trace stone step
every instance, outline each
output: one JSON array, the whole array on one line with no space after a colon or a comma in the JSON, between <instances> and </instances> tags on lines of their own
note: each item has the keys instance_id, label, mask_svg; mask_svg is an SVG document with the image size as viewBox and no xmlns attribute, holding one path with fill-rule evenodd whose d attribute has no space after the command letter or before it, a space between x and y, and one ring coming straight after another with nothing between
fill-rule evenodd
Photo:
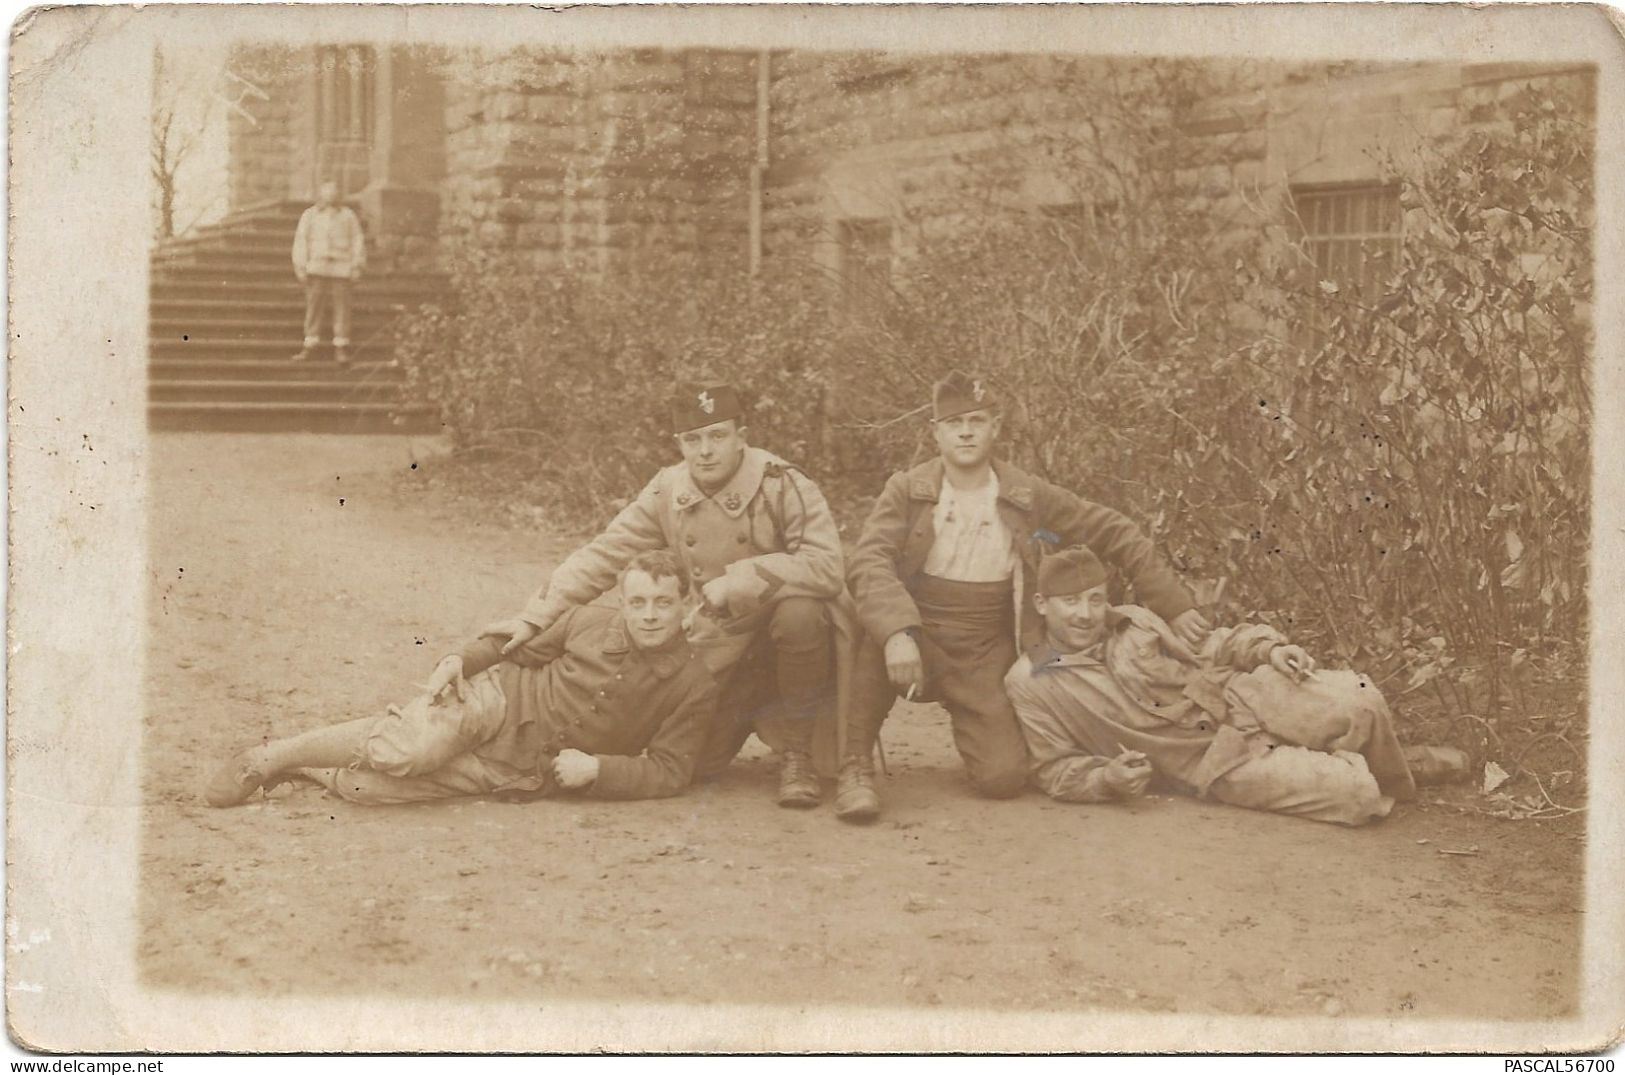
<instances>
[{"instance_id":1,"label":"stone step","mask_svg":"<svg viewBox=\"0 0 1625 1075\"><path fill-rule=\"evenodd\" d=\"M245 339L183 340L175 338L149 340L149 360L206 359L256 359L268 361L288 360L300 349L301 337L297 330L291 339ZM348 349L350 357L358 361L387 361L389 349L387 338L356 335ZM324 326L323 342L315 357L321 359L328 358L330 342Z\"/></svg>"},{"instance_id":2,"label":"stone step","mask_svg":"<svg viewBox=\"0 0 1625 1075\"><path fill-rule=\"evenodd\" d=\"M155 401L148 404L148 427L154 431L381 433L433 434L441 432L441 424L430 407L377 403L279 403L275 402L195 403Z\"/></svg>"},{"instance_id":3,"label":"stone step","mask_svg":"<svg viewBox=\"0 0 1625 1075\"><path fill-rule=\"evenodd\" d=\"M356 402L399 403L402 399L400 381L373 381L330 378L315 380L240 380L153 380L149 385L149 401L180 402L265 402L288 403L315 402Z\"/></svg>"},{"instance_id":4,"label":"stone step","mask_svg":"<svg viewBox=\"0 0 1625 1075\"><path fill-rule=\"evenodd\" d=\"M405 379L405 371L400 367L381 362L357 362L341 367L327 359L326 353L318 352L316 359L298 363L285 360L265 360L234 358L159 359L149 364L149 379L152 384L175 381L334 381L344 383L399 383Z\"/></svg>"},{"instance_id":5,"label":"stone step","mask_svg":"<svg viewBox=\"0 0 1625 1075\"><path fill-rule=\"evenodd\" d=\"M188 254L239 251L252 256L267 255L291 259L291 251L294 232L292 228L285 234L277 230L262 230L225 232L200 236L178 243L165 245L154 251L155 257L166 259Z\"/></svg>"},{"instance_id":6,"label":"stone step","mask_svg":"<svg viewBox=\"0 0 1625 1075\"><path fill-rule=\"evenodd\" d=\"M263 253L231 251L196 251L155 260L153 266L153 276L182 276L214 274L221 275L241 273L253 275L264 274L284 274L293 279L293 263L286 253L267 252ZM437 287L443 280L441 273L391 273L392 280L412 281L423 287Z\"/></svg>"},{"instance_id":7,"label":"stone step","mask_svg":"<svg viewBox=\"0 0 1625 1075\"><path fill-rule=\"evenodd\" d=\"M213 269L186 269L152 275L149 285L154 299L191 298L223 298L238 293L260 292L269 297L283 294L302 295L303 289L289 266L280 266L273 270L238 273ZM444 277L426 275L406 277L392 275L387 277L366 277L352 289L356 299L382 298L418 301L444 293L447 282Z\"/></svg>"},{"instance_id":8,"label":"stone step","mask_svg":"<svg viewBox=\"0 0 1625 1075\"><path fill-rule=\"evenodd\" d=\"M182 321L215 324L233 320L255 320L302 326L305 306L303 292L292 291L279 297L269 293L256 298L200 298L168 297L149 301L149 323L162 322L168 324ZM392 323L403 311L416 308L418 304L371 301L372 296L361 296L352 300L352 319L357 325L372 322Z\"/></svg>"},{"instance_id":9,"label":"stone step","mask_svg":"<svg viewBox=\"0 0 1625 1075\"><path fill-rule=\"evenodd\" d=\"M204 269L225 266L228 272L244 270L286 272L292 274L292 262L288 250L278 247L256 247L233 244L228 246L195 248L155 257L152 263L155 272L171 272L186 269Z\"/></svg>"},{"instance_id":10,"label":"stone step","mask_svg":"<svg viewBox=\"0 0 1625 1075\"><path fill-rule=\"evenodd\" d=\"M278 309L294 309L301 320L305 303L305 290L291 280L286 283L271 281L246 281L155 285L150 289L149 304L162 304L172 310L172 304L209 302L228 304L244 308L247 303L274 303ZM392 317L432 302L436 296L432 293L367 289L352 293L351 302L352 313L356 315L375 312Z\"/></svg>"},{"instance_id":11,"label":"stone step","mask_svg":"<svg viewBox=\"0 0 1625 1075\"><path fill-rule=\"evenodd\" d=\"M241 316L264 318L278 317L283 310L296 309L302 313L304 305L302 293L294 293L287 296L256 299L234 299L214 297L170 297L149 299L149 318L154 320L183 317L204 317L224 319ZM353 310L358 305L352 301Z\"/></svg>"},{"instance_id":12,"label":"stone step","mask_svg":"<svg viewBox=\"0 0 1625 1075\"><path fill-rule=\"evenodd\" d=\"M227 318L211 316L173 317L149 317L149 337L154 342L180 340L186 338L191 342L262 340L287 340L297 346L302 339L303 325L303 311L301 306L288 316L269 318ZM352 315L352 333L357 339L366 338L388 326L393 321L388 312L370 309L363 315Z\"/></svg>"}]
</instances>

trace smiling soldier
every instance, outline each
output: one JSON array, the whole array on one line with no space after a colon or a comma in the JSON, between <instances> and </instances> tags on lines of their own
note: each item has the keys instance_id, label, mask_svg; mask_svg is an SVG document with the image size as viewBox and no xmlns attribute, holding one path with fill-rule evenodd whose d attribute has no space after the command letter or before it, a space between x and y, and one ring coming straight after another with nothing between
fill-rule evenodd
<instances>
[{"instance_id":1,"label":"smiling soldier","mask_svg":"<svg viewBox=\"0 0 1625 1075\"><path fill-rule=\"evenodd\" d=\"M835 601L843 594L843 561L836 524L821 491L799 469L768 452L747 444L743 409L736 390L721 382L680 385L672 401L672 430L684 461L662 469L600 535L565 559L517 618L493 625L487 634L510 637L507 648L517 647L569 610L602 594L628 559L641 550L670 549L680 560L701 605L689 638L724 687L697 770L703 777L721 771L738 752L753 729L782 747L778 803L791 808L816 806L822 793L810 753L815 718L832 710L835 694Z\"/></svg>"},{"instance_id":2,"label":"smiling soldier","mask_svg":"<svg viewBox=\"0 0 1625 1075\"><path fill-rule=\"evenodd\" d=\"M1413 798L1416 788L1393 728L1391 711L1376 686L1354 671L1316 671L1312 657L1265 624L1215 629L1199 651L1189 646L1146 607L1108 605L1105 569L1088 549L1073 548L1043 560L1033 605L1044 623L1044 637L1011 668L1005 682L1031 749L1034 779L1048 795L1062 801L1101 802L1139 798L1154 775L1171 789L1235 805L1356 826L1386 816L1396 799Z\"/></svg>"},{"instance_id":3,"label":"smiling soldier","mask_svg":"<svg viewBox=\"0 0 1625 1075\"><path fill-rule=\"evenodd\" d=\"M621 580L621 608L582 607L556 619L550 627L504 657L495 641L483 638L439 662L421 697L382 716L357 719L241 751L205 785L204 798L213 807L237 805L258 790L297 776L315 780L345 799L368 804L391 804L493 794L580 792L606 800L673 796L688 785L716 696L716 682L683 637L681 626L687 578L671 555L656 551L631 558Z\"/></svg>"},{"instance_id":4,"label":"smiling soldier","mask_svg":"<svg viewBox=\"0 0 1625 1075\"><path fill-rule=\"evenodd\" d=\"M1052 544L1086 544L1125 573L1145 603L1167 618L1176 632L1196 644L1209 630L1188 591L1139 529L1122 514L1029 475L994 457L1002 420L986 381L954 372L934 387L932 429L939 457L891 477L870 513L853 553L848 581L868 640L859 649L854 671L846 754L842 761L835 811L844 821L868 821L881 807L873 785L871 758L880 727L897 695L941 702L949 712L954 740L976 790L990 797L1013 797L1027 784L1028 752L1002 681L1024 642L1037 640L1042 625L1029 613L1041 553Z\"/></svg>"}]
</instances>

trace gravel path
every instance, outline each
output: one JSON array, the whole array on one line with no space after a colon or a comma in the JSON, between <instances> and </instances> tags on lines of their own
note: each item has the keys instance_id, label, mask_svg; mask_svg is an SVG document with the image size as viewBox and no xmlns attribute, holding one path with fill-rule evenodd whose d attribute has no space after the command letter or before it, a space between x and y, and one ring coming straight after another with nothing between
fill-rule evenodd
<instances>
[{"instance_id":1,"label":"gravel path","mask_svg":"<svg viewBox=\"0 0 1625 1075\"><path fill-rule=\"evenodd\" d=\"M1572 1012L1579 966L1581 849L1577 828L1488 820L1439 807L1403 807L1381 826L1355 831L1182 799L1154 798L1132 806L1062 806L1035 794L991 804L968 792L941 712L917 705L888 723L884 819L867 830L839 825L829 810L783 812L769 802L774 773L757 744L720 780L668 801L616 804L567 801L360 808L300 788L230 811L200 805L198 783L234 746L376 711L408 696L438 656L489 619L513 609L568 546L555 536L494 526L407 487L415 444L404 438L154 435L140 964L152 985L216 992L876 1005L1425 1017L1548 1018Z\"/></svg>"}]
</instances>

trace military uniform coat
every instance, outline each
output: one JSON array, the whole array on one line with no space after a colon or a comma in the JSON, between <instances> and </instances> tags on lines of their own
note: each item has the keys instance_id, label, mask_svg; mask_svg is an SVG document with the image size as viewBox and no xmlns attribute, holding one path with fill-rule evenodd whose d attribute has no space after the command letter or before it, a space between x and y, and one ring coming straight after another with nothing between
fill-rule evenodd
<instances>
[{"instance_id":1,"label":"military uniform coat","mask_svg":"<svg viewBox=\"0 0 1625 1075\"><path fill-rule=\"evenodd\" d=\"M836 635L837 691L836 713L822 715L815 724L814 753L821 771L831 772L838 763L840 732L835 717L845 711L853 646L858 634L855 612L845 592L843 554L834 518L822 493L800 470L764 449L747 446L739 469L723 487L708 495L696 486L685 462L664 467L600 535L568 557L520 613L522 619L543 627L572 607L589 602L612 587L625 564L639 551L667 549L675 553L689 577L695 599L701 586L721 576L730 579L725 614L693 616L688 638L710 669L721 678L745 654L757 632L765 627L775 601L796 595L829 601Z\"/></svg>"},{"instance_id":2,"label":"military uniform coat","mask_svg":"<svg viewBox=\"0 0 1625 1075\"><path fill-rule=\"evenodd\" d=\"M763 449L747 446L739 469L723 487L708 495L696 486L685 463L664 467L600 535L565 559L519 615L526 621L544 628L569 608L588 603L611 588L627 562L638 552L665 549L676 553L696 596L701 585L723 576L729 581L725 615L696 617L690 639L714 671L722 672L740 657L774 601L795 595L833 601L843 590L843 560L838 531L827 503L815 484L794 467Z\"/></svg>"},{"instance_id":3,"label":"military uniform coat","mask_svg":"<svg viewBox=\"0 0 1625 1075\"><path fill-rule=\"evenodd\" d=\"M999 484L998 512L1013 538L1016 553L1014 589L1018 650L1041 640L1043 627L1032 604L1040 556L1076 544L1087 545L1102 562L1121 571L1133 585L1141 602L1169 621L1195 605L1190 593L1139 528L1120 512L1086 500L997 459L992 465ZM911 593L935 541L933 510L940 496L945 467L940 457L892 475L873 508L852 555L848 581L863 626L872 640L881 644L897 631L920 627L922 617Z\"/></svg>"}]
</instances>

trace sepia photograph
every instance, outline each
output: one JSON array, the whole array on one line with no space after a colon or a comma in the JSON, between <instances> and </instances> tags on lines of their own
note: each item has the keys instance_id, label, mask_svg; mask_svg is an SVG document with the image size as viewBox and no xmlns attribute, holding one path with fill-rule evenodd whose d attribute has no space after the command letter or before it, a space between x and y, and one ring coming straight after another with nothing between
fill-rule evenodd
<instances>
[{"instance_id":1,"label":"sepia photograph","mask_svg":"<svg viewBox=\"0 0 1625 1075\"><path fill-rule=\"evenodd\" d=\"M8 1024L21 1047L49 1051L1449 1051L1606 1048L1620 1033L1618 880L1618 727L1607 728L1616 590L1597 589L1620 552L1596 440L1619 401L1600 380L1599 335L1617 331L1619 28L1601 8L1162 8L871 9L163 8L31 12L13 26L12 111L13 193ZM119 189L52 240L73 189ZM100 347L51 366L61 332ZM98 985L85 945L122 967Z\"/></svg>"}]
</instances>

